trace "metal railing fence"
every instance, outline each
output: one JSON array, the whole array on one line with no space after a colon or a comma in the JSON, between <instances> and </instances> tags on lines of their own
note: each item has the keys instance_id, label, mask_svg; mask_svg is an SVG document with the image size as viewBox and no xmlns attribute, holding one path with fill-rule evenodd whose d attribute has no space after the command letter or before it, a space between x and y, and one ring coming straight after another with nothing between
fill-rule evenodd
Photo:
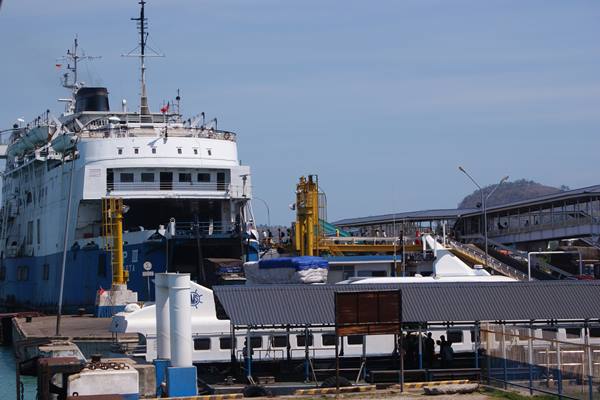
<instances>
[{"instance_id":1,"label":"metal railing fence","mask_svg":"<svg viewBox=\"0 0 600 400\"><path fill-rule=\"evenodd\" d=\"M504 325L486 324L480 328L481 346L480 351L484 357L482 364L483 369L482 378L487 379L489 384L509 388L520 388L531 393L537 392L546 393L572 399L600 399L599 385L600 381L600 345L590 344L587 329L580 329L584 337L573 337L573 341L556 339L558 332L565 332L565 328L557 329L551 328L546 330L523 327L509 327Z\"/></svg>"}]
</instances>

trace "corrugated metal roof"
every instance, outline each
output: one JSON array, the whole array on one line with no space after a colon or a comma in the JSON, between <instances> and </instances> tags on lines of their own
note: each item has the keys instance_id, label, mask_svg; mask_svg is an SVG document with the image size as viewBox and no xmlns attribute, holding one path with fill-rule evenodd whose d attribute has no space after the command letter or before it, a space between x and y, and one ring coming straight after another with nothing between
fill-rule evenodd
<instances>
[{"instance_id":1,"label":"corrugated metal roof","mask_svg":"<svg viewBox=\"0 0 600 400\"><path fill-rule=\"evenodd\" d=\"M403 320L407 322L453 322L544 320L556 319L567 320L600 319L600 282L568 281L535 281L527 282L409 284L298 285L226 286L217 286L212 289L231 321L237 326L314 325L332 325L334 321L334 292L341 291L402 290L403 308Z\"/></svg>"},{"instance_id":2,"label":"corrugated metal roof","mask_svg":"<svg viewBox=\"0 0 600 400\"><path fill-rule=\"evenodd\" d=\"M333 224L337 226L343 226L378 223L388 223L394 220L399 223L403 220L412 221L422 221L446 219L453 219L465 214L476 211L478 209L436 209L434 210L429 210L406 212L394 213L372 216L355 218L351 218L335 221Z\"/></svg>"},{"instance_id":3,"label":"corrugated metal roof","mask_svg":"<svg viewBox=\"0 0 600 400\"><path fill-rule=\"evenodd\" d=\"M566 191L559 192L552 194L524 200L488 207L487 212L501 211L509 209L525 207L547 203L559 200L566 200L587 195L600 195L600 185L596 185L587 187ZM463 210L463 216L469 216L478 214L482 214L480 209L470 209L468 210Z\"/></svg>"},{"instance_id":4,"label":"corrugated metal roof","mask_svg":"<svg viewBox=\"0 0 600 400\"><path fill-rule=\"evenodd\" d=\"M445 219L450 219L481 214L481 208L472 208L468 209L440 209L417 211L394 213L363 217L342 219L333 223L338 226L348 226L366 224L389 223L395 219L398 223L404 219L410 221L421 221ZM600 195L600 185L586 187L567 191L559 192L526 200L518 201L490 207L488 208L488 212L500 211L513 208L517 208L537 205L559 200L564 200L592 194L595 195Z\"/></svg>"}]
</instances>

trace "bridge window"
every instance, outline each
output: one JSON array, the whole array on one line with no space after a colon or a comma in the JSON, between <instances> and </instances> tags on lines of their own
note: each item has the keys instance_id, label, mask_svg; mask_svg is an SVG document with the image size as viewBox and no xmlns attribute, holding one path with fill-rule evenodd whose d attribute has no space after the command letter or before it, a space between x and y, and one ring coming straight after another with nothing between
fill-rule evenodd
<instances>
[{"instance_id":1,"label":"bridge window","mask_svg":"<svg viewBox=\"0 0 600 400\"><path fill-rule=\"evenodd\" d=\"M193 148L193 152L195 156L196 155L198 154L198 148Z\"/></svg>"},{"instance_id":2,"label":"bridge window","mask_svg":"<svg viewBox=\"0 0 600 400\"><path fill-rule=\"evenodd\" d=\"M123 148L118 148L117 151L118 155L122 155L123 153Z\"/></svg>"},{"instance_id":3,"label":"bridge window","mask_svg":"<svg viewBox=\"0 0 600 400\"><path fill-rule=\"evenodd\" d=\"M177 152L178 154L182 154L182 148L177 148Z\"/></svg>"},{"instance_id":4,"label":"bridge window","mask_svg":"<svg viewBox=\"0 0 600 400\"><path fill-rule=\"evenodd\" d=\"M336 335L334 334L323 334L322 337L322 345L325 346L334 346L335 344L336 339Z\"/></svg>"},{"instance_id":5,"label":"bridge window","mask_svg":"<svg viewBox=\"0 0 600 400\"><path fill-rule=\"evenodd\" d=\"M210 350L210 338L195 338L194 341L194 350Z\"/></svg>"},{"instance_id":6,"label":"bridge window","mask_svg":"<svg viewBox=\"0 0 600 400\"><path fill-rule=\"evenodd\" d=\"M120 182L125 183L132 183L134 180L134 174L132 173L120 173Z\"/></svg>"},{"instance_id":7,"label":"bridge window","mask_svg":"<svg viewBox=\"0 0 600 400\"><path fill-rule=\"evenodd\" d=\"M139 148L134 148L134 154L139 154Z\"/></svg>"},{"instance_id":8,"label":"bridge window","mask_svg":"<svg viewBox=\"0 0 600 400\"><path fill-rule=\"evenodd\" d=\"M152 147L152 151L151 149L152 154L156 154L157 150L156 151L156 147Z\"/></svg>"},{"instance_id":9,"label":"bridge window","mask_svg":"<svg viewBox=\"0 0 600 400\"><path fill-rule=\"evenodd\" d=\"M288 343L287 336L285 335L274 335L276 336L272 336L272 347L277 348L283 348L287 347Z\"/></svg>"},{"instance_id":10,"label":"bridge window","mask_svg":"<svg viewBox=\"0 0 600 400\"><path fill-rule=\"evenodd\" d=\"M141 181L144 182L154 182L155 180L155 174L146 172L147 173L142 172L144 173L141 173Z\"/></svg>"},{"instance_id":11,"label":"bridge window","mask_svg":"<svg viewBox=\"0 0 600 400\"><path fill-rule=\"evenodd\" d=\"M296 335L297 345L299 347L305 347L306 345L311 346L313 345L313 335L311 334L308 335L308 343L306 343L305 339L305 335L301 334L303 335Z\"/></svg>"}]
</instances>

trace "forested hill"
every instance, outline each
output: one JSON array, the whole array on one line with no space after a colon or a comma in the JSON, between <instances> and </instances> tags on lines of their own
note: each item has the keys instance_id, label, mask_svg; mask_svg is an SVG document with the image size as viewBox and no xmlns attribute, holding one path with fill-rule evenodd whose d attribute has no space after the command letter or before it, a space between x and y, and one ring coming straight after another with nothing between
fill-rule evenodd
<instances>
[{"instance_id":1,"label":"forested hill","mask_svg":"<svg viewBox=\"0 0 600 400\"><path fill-rule=\"evenodd\" d=\"M530 180L521 179L515 181L503 183L489 199L487 205L487 207L525 200L541 196L557 193L563 191L570 190L568 186L563 185L559 188L554 187L541 184ZM481 195L478 189L467 196L459 203L458 208L475 208L481 205ZM490 193L496 185L484 186L484 194Z\"/></svg>"}]
</instances>

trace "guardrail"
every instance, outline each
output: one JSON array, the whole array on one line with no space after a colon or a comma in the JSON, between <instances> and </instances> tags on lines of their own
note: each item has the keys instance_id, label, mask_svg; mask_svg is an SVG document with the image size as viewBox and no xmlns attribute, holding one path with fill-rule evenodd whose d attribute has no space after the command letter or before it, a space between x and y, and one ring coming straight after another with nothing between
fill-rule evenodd
<instances>
[{"instance_id":1,"label":"guardrail","mask_svg":"<svg viewBox=\"0 0 600 400\"><path fill-rule=\"evenodd\" d=\"M508 265L501 262L490 256L487 260L484 252L471 246L465 245L452 239L447 239L448 244L457 251L466 255L466 256L476 260L482 264L487 266L500 273L509 277L519 280L528 280L528 276L520 271Z\"/></svg>"}]
</instances>

